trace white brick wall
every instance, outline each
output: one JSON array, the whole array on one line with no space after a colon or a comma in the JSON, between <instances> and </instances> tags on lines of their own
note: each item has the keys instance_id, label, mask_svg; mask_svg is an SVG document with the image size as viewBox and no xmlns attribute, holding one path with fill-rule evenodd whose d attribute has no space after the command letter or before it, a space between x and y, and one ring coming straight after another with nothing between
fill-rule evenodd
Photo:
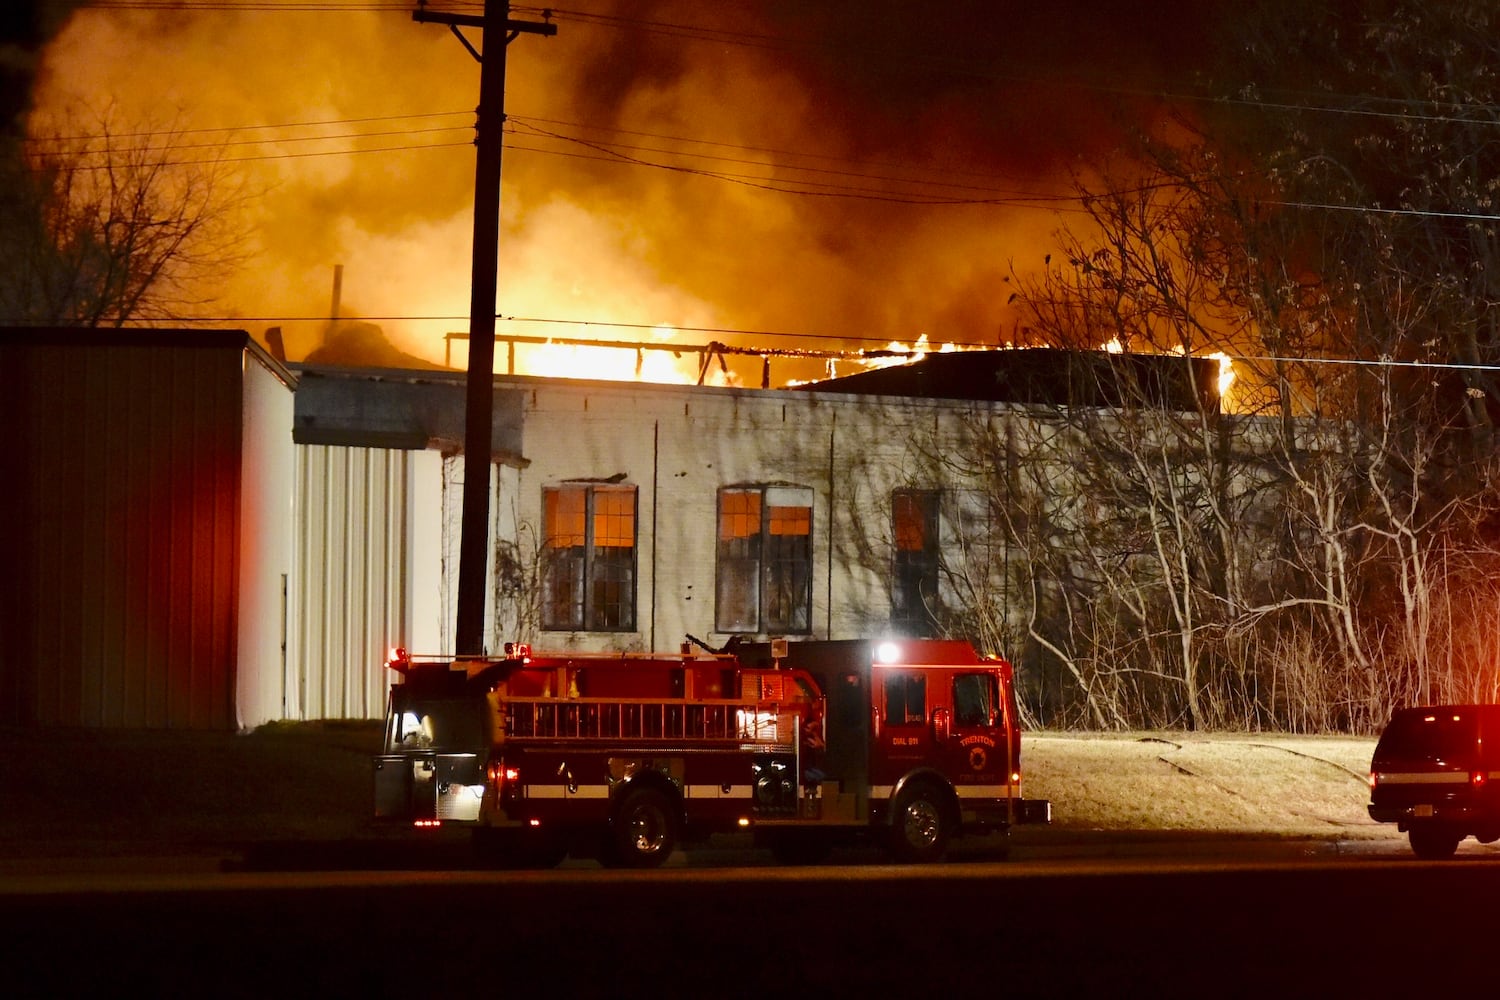
<instances>
[{"instance_id":1,"label":"white brick wall","mask_svg":"<svg viewBox=\"0 0 1500 1000\"><path fill-rule=\"evenodd\" d=\"M571 480L619 477L638 488L637 631L632 633L543 632L528 637L540 647L588 650L675 649L688 632L716 644L728 637L713 632L717 490L726 485L784 483L812 488L814 569L812 627L815 638L870 636L889 620L889 581L877 564L889 560L889 496L898 485L923 485L917 453L933 435L951 434L975 403L883 399L802 392L583 382L501 377L497 387L524 391L523 468L515 475L514 495L500 497L502 529L533 544L540 537L542 488ZM518 628L518 618L501 608L498 628ZM857 563L849 552L874 553L875 568Z\"/></svg>"}]
</instances>

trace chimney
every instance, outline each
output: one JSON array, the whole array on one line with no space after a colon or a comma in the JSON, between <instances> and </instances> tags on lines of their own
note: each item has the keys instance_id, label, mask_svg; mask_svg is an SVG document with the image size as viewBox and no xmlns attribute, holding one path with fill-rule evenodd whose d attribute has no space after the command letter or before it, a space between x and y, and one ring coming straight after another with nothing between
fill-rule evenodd
<instances>
[{"instance_id":1,"label":"chimney","mask_svg":"<svg viewBox=\"0 0 1500 1000\"><path fill-rule=\"evenodd\" d=\"M330 314L330 319L335 322L340 318L342 285L344 268L342 264L337 264L334 269L334 273Z\"/></svg>"}]
</instances>

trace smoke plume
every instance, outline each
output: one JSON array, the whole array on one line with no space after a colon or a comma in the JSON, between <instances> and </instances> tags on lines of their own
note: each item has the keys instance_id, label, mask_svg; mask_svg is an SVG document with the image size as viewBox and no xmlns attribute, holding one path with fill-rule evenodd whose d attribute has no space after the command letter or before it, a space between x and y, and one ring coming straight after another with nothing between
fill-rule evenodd
<instances>
[{"instance_id":1,"label":"smoke plume","mask_svg":"<svg viewBox=\"0 0 1500 1000\"><path fill-rule=\"evenodd\" d=\"M1210 33L1214 5L960 0L939 6L902 0L709 4L589 0L587 11L558 12L556 37L522 34L508 46L499 314L549 323L501 322L501 334L829 348L878 347L889 341L1001 343L1015 336L1006 274L1039 264L1062 220L1069 179L1158 107L1147 95L1186 80ZM333 268L343 264L342 314L379 324L398 348L437 363L463 356L443 335L466 329L473 194L472 110L478 98L478 64L443 26L414 23L407 13L306 6L293 10L80 8L47 47L34 95L37 123L60 123L76 105L110 103L122 120L171 118L180 129L232 129L200 133L261 192L243 221L254 239L251 260L217 292L223 315L249 329L282 326L294 361L320 346L328 326ZM478 10L477 4L433 3L433 9ZM518 7L511 16L536 21L541 13Z\"/></svg>"}]
</instances>

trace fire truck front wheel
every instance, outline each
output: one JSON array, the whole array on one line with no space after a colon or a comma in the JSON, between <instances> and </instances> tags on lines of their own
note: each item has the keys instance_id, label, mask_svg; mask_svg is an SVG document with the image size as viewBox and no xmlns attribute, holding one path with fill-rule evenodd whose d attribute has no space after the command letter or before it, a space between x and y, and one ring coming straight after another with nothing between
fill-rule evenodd
<instances>
[{"instance_id":1,"label":"fire truck front wheel","mask_svg":"<svg viewBox=\"0 0 1500 1000\"><path fill-rule=\"evenodd\" d=\"M629 868L652 868L660 866L675 849L679 835L677 813L667 795L654 788L640 788L627 793L614 817L604 859L608 863Z\"/></svg>"},{"instance_id":2,"label":"fire truck front wheel","mask_svg":"<svg viewBox=\"0 0 1500 1000\"><path fill-rule=\"evenodd\" d=\"M893 809L889 834L890 850L897 860L909 863L924 863L938 861L944 856L954 826L950 811L938 791L927 785L918 785L902 792Z\"/></svg>"}]
</instances>

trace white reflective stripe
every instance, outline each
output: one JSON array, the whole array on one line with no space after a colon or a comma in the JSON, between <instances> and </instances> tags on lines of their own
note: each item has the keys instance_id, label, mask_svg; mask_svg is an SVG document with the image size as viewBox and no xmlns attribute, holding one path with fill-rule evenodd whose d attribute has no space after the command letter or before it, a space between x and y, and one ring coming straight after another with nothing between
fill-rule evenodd
<instances>
[{"instance_id":1,"label":"white reflective stripe","mask_svg":"<svg viewBox=\"0 0 1500 1000\"><path fill-rule=\"evenodd\" d=\"M691 799L748 798L752 790L751 786L730 785L727 792L722 785L686 785L686 796Z\"/></svg>"},{"instance_id":2,"label":"white reflective stripe","mask_svg":"<svg viewBox=\"0 0 1500 1000\"><path fill-rule=\"evenodd\" d=\"M955 789L959 798L975 798L996 799L1006 797L1007 785L956 785Z\"/></svg>"},{"instance_id":3,"label":"white reflective stripe","mask_svg":"<svg viewBox=\"0 0 1500 1000\"><path fill-rule=\"evenodd\" d=\"M873 799L884 798L890 797L894 790L894 786L888 785L875 786L871 785L869 789L869 797Z\"/></svg>"},{"instance_id":4,"label":"white reflective stripe","mask_svg":"<svg viewBox=\"0 0 1500 1000\"><path fill-rule=\"evenodd\" d=\"M1419 772L1415 773L1393 772L1376 772L1376 784L1467 784L1471 778L1467 772Z\"/></svg>"},{"instance_id":5,"label":"white reflective stripe","mask_svg":"<svg viewBox=\"0 0 1500 1000\"><path fill-rule=\"evenodd\" d=\"M558 785L527 785L526 790L526 797L530 799L558 799L571 798L601 799L609 797L609 785L577 785L575 791L569 792L566 786Z\"/></svg>"},{"instance_id":6,"label":"white reflective stripe","mask_svg":"<svg viewBox=\"0 0 1500 1000\"><path fill-rule=\"evenodd\" d=\"M594 799L604 799L609 797L610 793L610 789L608 785L579 785L574 793L570 793L571 797Z\"/></svg>"},{"instance_id":7,"label":"white reflective stripe","mask_svg":"<svg viewBox=\"0 0 1500 1000\"><path fill-rule=\"evenodd\" d=\"M567 798L596 799L608 798L611 788L605 784L579 785L571 793L563 785L527 785L526 796L531 799L563 799ZM752 794L752 785L731 785L726 792L722 785L712 784L687 785L684 790L686 797L693 799L712 799L749 798Z\"/></svg>"}]
</instances>

